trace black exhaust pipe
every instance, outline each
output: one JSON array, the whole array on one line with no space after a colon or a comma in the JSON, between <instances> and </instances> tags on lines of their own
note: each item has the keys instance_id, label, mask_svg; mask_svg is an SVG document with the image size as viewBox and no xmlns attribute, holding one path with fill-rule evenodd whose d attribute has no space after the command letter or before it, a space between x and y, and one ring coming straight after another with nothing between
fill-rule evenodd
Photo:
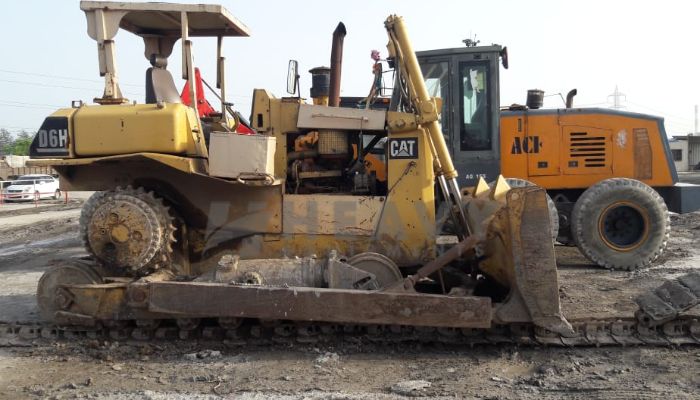
<instances>
[{"instance_id":1,"label":"black exhaust pipe","mask_svg":"<svg viewBox=\"0 0 700 400\"><path fill-rule=\"evenodd\" d=\"M331 63L329 97L329 106L336 107L340 106L340 88L342 67L343 45L344 38L347 32L344 24L340 22L333 33L333 37L331 53Z\"/></svg>"},{"instance_id":2,"label":"black exhaust pipe","mask_svg":"<svg viewBox=\"0 0 700 400\"><path fill-rule=\"evenodd\" d=\"M572 89L567 93L566 100L566 108L568 109L573 107L573 99L576 94L577 96L577 89Z\"/></svg>"}]
</instances>

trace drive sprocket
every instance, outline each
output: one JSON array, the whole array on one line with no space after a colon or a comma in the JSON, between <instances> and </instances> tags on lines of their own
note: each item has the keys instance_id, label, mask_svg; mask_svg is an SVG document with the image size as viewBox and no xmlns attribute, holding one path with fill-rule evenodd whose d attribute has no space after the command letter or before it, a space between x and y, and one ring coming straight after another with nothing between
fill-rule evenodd
<instances>
[{"instance_id":1,"label":"drive sprocket","mask_svg":"<svg viewBox=\"0 0 700 400\"><path fill-rule=\"evenodd\" d=\"M118 188L112 191L96 192L85 204L80 217L81 236L88 252L107 268L130 275L144 275L158 269L170 267L175 228L168 208L151 192L147 192L141 188L134 189L130 186L126 188Z\"/></svg>"}]
</instances>

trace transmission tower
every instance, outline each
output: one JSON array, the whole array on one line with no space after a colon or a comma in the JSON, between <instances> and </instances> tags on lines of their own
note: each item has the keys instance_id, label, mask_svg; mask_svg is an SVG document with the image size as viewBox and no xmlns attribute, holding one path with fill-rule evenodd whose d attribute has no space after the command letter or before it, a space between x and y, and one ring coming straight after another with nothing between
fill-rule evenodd
<instances>
[{"instance_id":1,"label":"transmission tower","mask_svg":"<svg viewBox=\"0 0 700 400\"><path fill-rule=\"evenodd\" d=\"M623 97L626 102L626 95L623 93L619 92L619 91L617 84L613 93L607 97L608 99L613 98L613 104L612 109L617 109L624 108L620 101Z\"/></svg>"}]
</instances>

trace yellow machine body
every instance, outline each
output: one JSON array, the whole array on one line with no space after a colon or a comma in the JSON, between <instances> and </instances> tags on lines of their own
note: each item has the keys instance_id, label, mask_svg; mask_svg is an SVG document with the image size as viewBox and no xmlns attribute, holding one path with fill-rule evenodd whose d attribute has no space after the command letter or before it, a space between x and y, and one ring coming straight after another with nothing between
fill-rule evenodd
<instances>
[{"instance_id":1,"label":"yellow machine body","mask_svg":"<svg viewBox=\"0 0 700 400\"><path fill-rule=\"evenodd\" d=\"M283 196L283 236L264 247L276 248L276 254L285 254L294 249L302 253L307 249L314 248L318 251L339 248L351 255L359 252L374 251L389 255L400 266L417 265L435 256L435 205L433 159L424 129L417 126L409 131L387 131L388 141L404 139L415 140L417 152L414 158L392 159L384 165L381 175L387 177L388 193L384 196L344 196L336 194L287 194ZM275 177L282 179L288 175L288 136L298 136L307 131L298 127L300 100L293 98L276 98L266 91L258 89L254 93L254 100L252 112L254 127L258 132L274 136L277 144L275 159Z\"/></svg>"},{"instance_id":2,"label":"yellow machine body","mask_svg":"<svg viewBox=\"0 0 700 400\"><path fill-rule=\"evenodd\" d=\"M172 103L158 105L154 104L140 104L85 106L79 108L72 116L74 152L77 156L86 157L148 152L178 155L197 155L196 141L199 133L199 121L192 109L182 104Z\"/></svg>"},{"instance_id":3,"label":"yellow machine body","mask_svg":"<svg viewBox=\"0 0 700 400\"><path fill-rule=\"evenodd\" d=\"M283 186L287 173L288 135L296 136L306 131L297 127L300 99L277 99L264 90L255 90L253 110L257 132L276 137L274 184L253 186L209 176L207 158L192 158L197 152L198 125L191 109L180 104L167 103L160 107L150 104L85 106L56 114L68 118L70 157L60 160L45 160L61 174L63 190L108 190L115 184L159 188L160 195L179 205L177 210L189 227L190 253L205 263L194 263L186 269L198 273L210 267L209 256L233 248L244 258L274 258L292 255L307 256L337 250L349 256L363 252L372 251L387 255L400 266L417 266L435 257L435 205L433 159L424 130L416 125L411 129L388 133L389 140L405 138L417 141L415 158L392 159L383 166L390 192L380 195L300 194L286 193Z\"/></svg>"},{"instance_id":4,"label":"yellow machine body","mask_svg":"<svg viewBox=\"0 0 700 400\"><path fill-rule=\"evenodd\" d=\"M653 187L673 186L675 174L661 119L645 115L596 109L570 109L566 110L544 110L506 111L501 114L501 167L503 176L525 179L547 189L585 189L604 179L616 177L633 178Z\"/></svg>"}]
</instances>

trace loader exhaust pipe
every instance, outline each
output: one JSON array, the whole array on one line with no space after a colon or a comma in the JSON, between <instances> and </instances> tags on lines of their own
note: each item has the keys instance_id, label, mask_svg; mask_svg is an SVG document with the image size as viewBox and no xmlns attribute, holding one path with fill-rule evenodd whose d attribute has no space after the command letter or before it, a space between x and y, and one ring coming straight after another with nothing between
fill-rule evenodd
<instances>
[{"instance_id":1,"label":"loader exhaust pipe","mask_svg":"<svg viewBox=\"0 0 700 400\"><path fill-rule=\"evenodd\" d=\"M565 105L566 103L566 108L569 109L573 107L573 99L576 94L577 96L577 89L573 89L569 91L566 96L566 100Z\"/></svg>"},{"instance_id":2,"label":"loader exhaust pipe","mask_svg":"<svg viewBox=\"0 0 700 400\"><path fill-rule=\"evenodd\" d=\"M338 107L340 104L340 89L342 66L343 44L346 33L346 29L344 24L340 22L334 31L333 36L331 54L331 63L329 97L328 105L332 107Z\"/></svg>"}]
</instances>

